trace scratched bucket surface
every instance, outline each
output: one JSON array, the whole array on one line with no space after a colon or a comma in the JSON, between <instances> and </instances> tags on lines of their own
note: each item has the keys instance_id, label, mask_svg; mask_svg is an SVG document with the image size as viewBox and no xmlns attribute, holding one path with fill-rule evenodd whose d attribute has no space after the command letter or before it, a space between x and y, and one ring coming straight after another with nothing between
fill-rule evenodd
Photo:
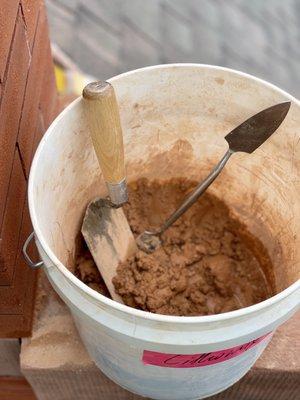
<instances>
[{"instance_id":1,"label":"scratched bucket surface","mask_svg":"<svg viewBox=\"0 0 300 400\"><path fill-rule=\"evenodd\" d=\"M37 245L44 264L44 269L52 285L71 310L81 337L90 355L100 369L115 382L131 391L150 398L179 400L204 398L225 389L241 378L250 368L269 342L273 331L293 314L299 305L300 284L299 277L300 249L300 182L297 173L300 168L300 105L298 100L267 82L239 72L223 68L196 64L176 64L144 68L114 77L110 81L116 90L123 128L128 182L141 177L166 179L185 176L197 180L202 179L220 158L226 148L223 138L229 131L251 115L278 102L291 100L293 104L286 119L274 136L251 156L236 153L217 181L210 188L211 192L225 201L232 211L265 246L273 262L278 294L256 305L224 314L198 317L177 317L158 315L136 310L108 299L85 285L72 274L75 241L88 201L107 192L90 140L80 98L76 100L60 114L50 127L41 142L32 165L29 186L29 204Z\"/></svg>"}]
</instances>

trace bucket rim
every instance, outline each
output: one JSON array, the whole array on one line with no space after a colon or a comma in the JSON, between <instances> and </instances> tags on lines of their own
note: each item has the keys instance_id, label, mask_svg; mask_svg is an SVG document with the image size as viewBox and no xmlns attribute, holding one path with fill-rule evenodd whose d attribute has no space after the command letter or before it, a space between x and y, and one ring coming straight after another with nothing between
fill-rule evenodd
<instances>
[{"instance_id":1,"label":"bucket rim","mask_svg":"<svg viewBox=\"0 0 300 400\"><path fill-rule=\"evenodd\" d=\"M37 167L44 147L53 130L55 130L56 126L65 115L81 101L81 95L67 106L54 120L49 126L40 142L33 159L30 171L28 186L28 199L30 216L34 230L35 236L42 249L53 264L75 287L77 287L94 300L98 301L116 310L116 311L155 322L187 324L203 324L235 319L258 312L263 309L268 308L284 299L300 288L300 279L299 279L282 291L259 303L236 310L219 314L200 316L174 316L158 314L153 313L133 308L115 301L95 291L81 281L58 259L45 240L39 226L35 210L33 190ZM148 66L132 70L115 76L106 80L112 84L122 78L141 72L157 69L184 68L194 68L216 70L229 72L234 75L240 76L259 83L266 87L275 90L300 107L300 101L296 98L277 86L262 79L241 71L225 67L207 64L189 63L171 63Z\"/></svg>"}]
</instances>

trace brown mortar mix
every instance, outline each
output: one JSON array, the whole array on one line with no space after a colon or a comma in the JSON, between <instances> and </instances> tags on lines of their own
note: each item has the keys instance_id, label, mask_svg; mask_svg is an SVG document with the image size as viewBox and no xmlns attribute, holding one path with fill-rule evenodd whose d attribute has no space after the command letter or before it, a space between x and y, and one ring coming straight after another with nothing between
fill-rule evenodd
<instances>
[{"instance_id":1,"label":"brown mortar mix","mask_svg":"<svg viewBox=\"0 0 300 400\"><path fill-rule=\"evenodd\" d=\"M271 296L274 291L271 262L266 251L258 239L254 238L239 221L233 218L227 206L209 193L205 193L162 237L162 246L151 255L140 251L133 257L120 265L113 280L116 290L122 297L125 304L143 310L161 314L184 316L209 315L230 311L255 304ZM146 229L157 228L180 203L185 196L198 184L184 179L174 179L164 182L141 179L129 186L130 203L123 207L135 237ZM88 249L81 243L78 253L75 273L81 280L92 288L107 296L108 292Z\"/></svg>"}]
</instances>

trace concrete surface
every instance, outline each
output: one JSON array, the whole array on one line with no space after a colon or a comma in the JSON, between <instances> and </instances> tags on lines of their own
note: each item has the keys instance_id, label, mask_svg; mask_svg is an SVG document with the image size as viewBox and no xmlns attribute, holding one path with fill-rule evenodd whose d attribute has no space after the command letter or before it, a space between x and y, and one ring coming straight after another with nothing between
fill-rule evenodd
<instances>
[{"instance_id":1,"label":"concrete surface","mask_svg":"<svg viewBox=\"0 0 300 400\"><path fill-rule=\"evenodd\" d=\"M142 400L142 397L132 394L110 381L95 365L87 353L81 341L69 311L62 301L53 290L45 275L41 272L39 282L35 310L34 324L32 338L22 340L21 359L21 371L30 383L38 399L43 400ZM299 356L300 344L299 340L300 324L299 313L277 330L270 344L250 372L240 381L224 392L211 398L213 400L297 400L300 389L300 369Z\"/></svg>"},{"instance_id":2,"label":"concrete surface","mask_svg":"<svg viewBox=\"0 0 300 400\"><path fill-rule=\"evenodd\" d=\"M46 0L49 18L51 38L86 72L100 79L105 79L124 71L152 64L176 62L192 62L221 65L244 71L268 80L299 97L300 93L300 0L133 0Z\"/></svg>"}]
</instances>

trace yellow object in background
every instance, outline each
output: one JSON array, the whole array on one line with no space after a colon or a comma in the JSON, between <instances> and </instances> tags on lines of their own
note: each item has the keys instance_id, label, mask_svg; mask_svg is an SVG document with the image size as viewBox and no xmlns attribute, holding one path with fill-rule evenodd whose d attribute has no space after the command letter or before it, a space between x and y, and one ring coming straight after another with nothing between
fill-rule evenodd
<instances>
[{"instance_id":1,"label":"yellow object in background","mask_svg":"<svg viewBox=\"0 0 300 400\"><path fill-rule=\"evenodd\" d=\"M73 70L69 69L65 69L59 65L55 63L54 67L55 71L55 75L57 88L60 94L74 94L80 96L84 87L92 81L97 80L94 78L84 74L80 71Z\"/></svg>"},{"instance_id":2,"label":"yellow object in background","mask_svg":"<svg viewBox=\"0 0 300 400\"><path fill-rule=\"evenodd\" d=\"M54 65L55 76L56 80L57 89L59 93L64 93L66 90L66 79L65 72L63 68L57 65Z\"/></svg>"},{"instance_id":3,"label":"yellow object in background","mask_svg":"<svg viewBox=\"0 0 300 400\"><path fill-rule=\"evenodd\" d=\"M52 54L54 62L54 67L57 89L60 94L72 94L80 96L84 87L89 83L98 79L85 74L82 72L74 62L55 44L53 42L51 45Z\"/></svg>"}]
</instances>

